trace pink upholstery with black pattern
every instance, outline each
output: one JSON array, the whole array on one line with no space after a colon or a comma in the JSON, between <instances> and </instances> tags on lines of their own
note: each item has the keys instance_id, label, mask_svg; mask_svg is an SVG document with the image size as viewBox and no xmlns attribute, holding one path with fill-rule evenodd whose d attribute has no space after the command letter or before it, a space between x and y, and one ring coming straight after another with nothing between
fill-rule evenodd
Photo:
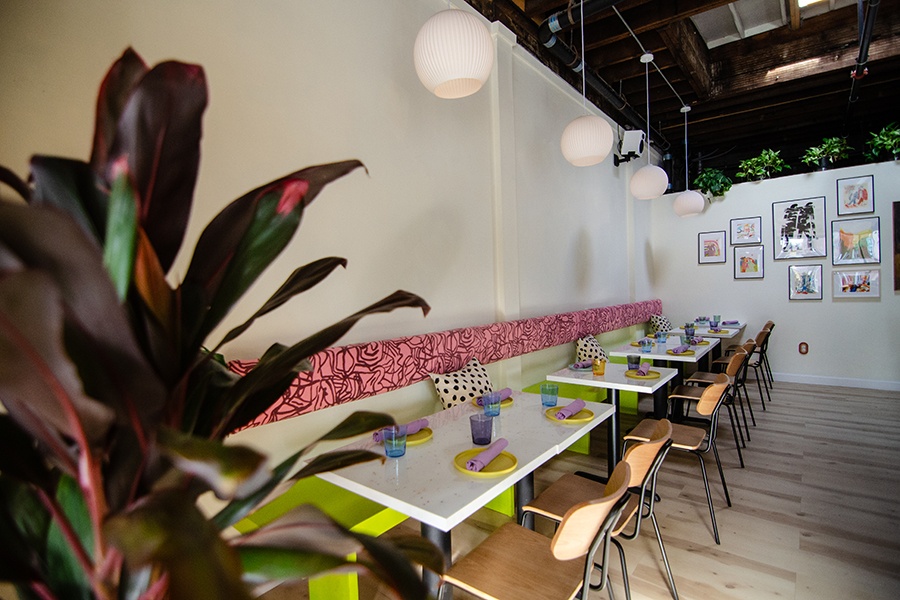
<instances>
[{"instance_id":1,"label":"pink upholstery with black pattern","mask_svg":"<svg viewBox=\"0 0 900 600\"><path fill-rule=\"evenodd\" d=\"M284 395L249 426L254 426L295 417L318 410L401 388L427 379L430 373L442 373L459 370L473 355L485 364L572 342L586 335L594 335L647 322L651 315L662 313L662 303L659 299L559 314L373 342L329 348L310 357L312 370L300 374ZM236 373L247 374L258 361L234 360L228 366Z\"/></svg>"}]
</instances>

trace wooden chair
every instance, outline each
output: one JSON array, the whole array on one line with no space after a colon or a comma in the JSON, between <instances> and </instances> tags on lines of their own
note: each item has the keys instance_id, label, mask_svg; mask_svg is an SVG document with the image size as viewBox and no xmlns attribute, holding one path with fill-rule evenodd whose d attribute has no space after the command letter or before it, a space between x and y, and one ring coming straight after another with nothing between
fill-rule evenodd
<instances>
[{"instance_id":1,"label":"wooden chair","mask_svg":"<svg viewBox=\"0 0 900 600\"><path fill-rule=\"evenodd\" d=\"M572 599L582 590L581 600L587 600L597 552L601 550L600 571L600 585L592 589L601 589L608 585L607 571L610 534L628 500L626 493L630 477L630 466L622 461L614 470L602 496L572 506L565 514L552 539L514 523L504 524L473 550L454 564L443 577L443 582L488 600L518 600L525 598Z\"/></svg>"},{"instance_id":2,"label":"wooden chair","mask_svg":"<svg viewBox=\"0 0 900 600\"><path fill-rule=\"evenodd\" d=\"M672 427L672 450L689 452L695 455L699 460L709 508L715 542L720 543L706 467L702 456L712 450L722 482L724 492L728 507L732 506L716 444L716 437L718 422L718 414L726 395L729 385L726 374L718 374L716 382L704 388L694 410L702 417L691 421L703 426L674 423ZM625 441L642 442L649 441L657 425L656 419L644 419L630 432L624 437Z\"/></svg>"},{"instance_id":3,"label":"wooden chair","mask_svg":"<svg viewBox=\"0 0 900 600\"><path fill-rule=\"evenodd\" d=\"M617 538L634 539L640 534L643 519L651 519L665 567L672 596L677 600L678 595L654 510L656 494L656 482L658 471L671 445L672 423L666 419L658 421L651 438L646 442L634 444L627 448L622 461L630 466L629 499L611 534L619 553L627 598L631 599L627 567L624 551ZM523 508L524 513L532 513L559 522L571 506L598 496L604 492L602 478L589 478L573 474L566 474L552 484L536 498ZM625 534L625 530L633 522L633 532Z\"/></svg>"},{"instance_id":4,"label":"wooden chair","mask_svg":"<svg viewBox=\"0 0 900 600\"><path fill-rule=\"evenodd\" d=\"M746 447L744 434L741 430L740 423L737 413L737 409L739 405L747 441L751 440L744 404L739 385L742 372L745 372L748 363L749 355L745 348L739 348L729 358L725 371L729 385L728 392L723 403L727 410L739 458L740 466L744 467L741 447ZM714 383L718 376L717 373L698 371L685 379L685 385L679 386L673 391L672 396L681 397L689 407L691 402L699 399L703 388Z\"/></svg>"},{"instance_id":5,"label":"wooden chair","mask_svg":"<svg viewBox=\"0 0 900 600\"><path fill-rule=\"evenodd\" d=\"M765 344L761 351L761 355L764 367L767 374L770 385L774 387L774 379L768 357L768 343L775 326L774 321L768 320L764 326L764 329L769 329L769 336L766 337Z\"/></svg>"},{"instance_id":6,"label":"wooden chair","mask_svg":"<svg viewBox=\"0 0 900 600\"><path fill-rule=\"evenodd\" d=\"M763 397L763 389L765 389L766 397L770 403L771 399L769 384L769 376L766 370L765 354L765 350L771 330L767 328L763 328L757 335L755 340L756 346L755 354L750 357L749 367L754 369L756 379L760 395L760 401L765 411L765 400Z\"/></svg>"}]
</instances>

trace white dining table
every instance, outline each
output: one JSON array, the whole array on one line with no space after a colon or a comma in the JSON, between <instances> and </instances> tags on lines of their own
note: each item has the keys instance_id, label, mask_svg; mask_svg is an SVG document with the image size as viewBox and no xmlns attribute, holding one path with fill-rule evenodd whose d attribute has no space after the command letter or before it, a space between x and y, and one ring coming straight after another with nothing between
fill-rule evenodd
<instances>
[{"instance_id":1,"label":"white dining table","mask_svg":"<svg viewBox=\"0 0 900 600\"><path fill-rule=\"evenodd\" d=\"M428 426L433 432L432 438L418 445L408 445L405 456L385 459L384 463L366 462L318 475L322 479L419 520L423 536L435 543L449 560L451 553L451 529L508 488L514 485L517 518L521 520L521 507L534 498L533 471L564 450L614 413L614 406L590 402L586 408L593 414L590 419L574 423L558 422L547 417L539 395L513 391L511 405L502 408L500 416L493 420L493 440L503 437L509 442L506 451L516 457L517 464L510 472L490 477L483 477L460 471L454 464L454 456L473 447L468 416L484 410L470 402L430 415ZM383 454L383 447L368 437L347 445L341 449L363 449ZM426 570L425 579L431 591L436 592L438 580Z\"/></svg>"},{"instance_id":2,"label":"white dining table","mask_svg":"<svg viewBox=\"0 0 900 600\"><path fill-rule=\"evenodd\" d=\"M619 453L618 439L620 434L619 403L619 391L626 391L653 394L656 398L656 392L663 389L666 384L679 374L676 369L655 366L652 370L659 373L660 377L653 379L642 379L626 376L627 365L616 363L607 363L605 367L605 375L596 377L591 370L579 371L570 367L562 369L548 375L546 380L602 388L610 390L610 400L616 411L609 423L607 468L610 476L618 461ZM598 403L589 403L592 408Z\"/></svg>"},{"instance_id":3,"label":"white dining table","mask_svg":"<svg viewBox=\"0 0 900 600\"><path fill-rule=\"evenodd\" d=\"M722 324L720 326L721 331L715 332L710 330L708 322L695 322L695 335L707 338L716 338L722 340L722 344L727 340L732 340L741 335L747 325L746 321L728 325ZM721 354L722 346L720 346L714 349L712 355L713 359L718 358ZM683 325L677 327L671 334L676 335L684 332Z\"/></svg>"}]
</instances>

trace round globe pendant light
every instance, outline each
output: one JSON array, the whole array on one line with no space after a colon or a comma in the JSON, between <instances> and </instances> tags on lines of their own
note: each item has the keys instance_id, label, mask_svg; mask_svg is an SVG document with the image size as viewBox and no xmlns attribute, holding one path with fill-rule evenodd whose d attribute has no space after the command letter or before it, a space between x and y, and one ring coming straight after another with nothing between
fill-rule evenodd
<instances>
[{"instance_id":1,"label":"round globe pendant light","mask_svg":"<svg viewBox=\"0 0 900 600\"><path fill-rule=\"evenodd\" d=\"M493 66L494 52L491 34L481 21L471 13L457 9L448 9L436 14L426 21L418 33L414 47L414 63L418 77L426 88L440 98L452 99L465 97L478 91L489 77Z\"/></svg>"},{"instance_id":2,"label":"round globe pendant light","mask_svg":"<svg viewBox=\"0 0 900 600\"><path fill-rule=\"evenodd\" d=\"M665 171L660 167L650 164L650 123L649 94L649 64L653 59L652 53L647 52L639 58L645 65L645 78L647 91L646 104L647 108L646 133L646 140L648 164L636 171L633 175L629 185L632 195L638 199L652 199L657 198L664 194L668 187L668 177Z\"/></svg>"},{"instance_id":3,"label":"round globe pendant light","mask_svg":"<svg viewBox=\"0 0 900 600\"><path fill-rule=\"evenodd\" d=\"M611 150L613 143L613 134L612 129L608 122L600 116L586 115L575 119L567 125L562 135L560 144L562 153L568 162L579 167L596 165L604 160Z\"/></svg>"},{"instance_id":4,"label":"round globe pendant light","mask_svg":"<svg viewBox=\"0 0 900 600\"><path fill-rule=\"evenodd\" d=\"M687 128L687 113L692 109L686 105L682 107L681 111L685 116L685 137L684 141L685 147L685 191L678 195L673 204L673 211L680 217L684 218L698 215L705 209L705 200L702 195L695 191L689 189L689 162Z\"/></svg>"},{"instance_id":5,"label":"round globe pendant light","mask_svg":"<svg viewBox=\"0 0 900 600\"><path fill-rule=\"evenodd\" d=\"M574 119L567 125L561 137L560 146L563 155L570 164L580 167L592 166L600 163L607 157L612 148L613 142L613 130L607 121L601 117L587 114ZM582 96L583 108L586 113L586 77L585 72L587 67L584 61L584 19L582 5L580 22L581 26L581 63L579 67L582 74Z\"/></svg>"}]
</instances>

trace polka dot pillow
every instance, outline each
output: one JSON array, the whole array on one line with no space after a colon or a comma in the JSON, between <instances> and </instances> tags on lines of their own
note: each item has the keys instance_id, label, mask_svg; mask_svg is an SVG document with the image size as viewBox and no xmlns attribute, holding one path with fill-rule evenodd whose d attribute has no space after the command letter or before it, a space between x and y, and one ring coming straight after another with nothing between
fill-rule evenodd
<instances>
[{"instance_id":1,"label":"polka dot pillow","mask_svg":"<svg viewBox=\"0 0 900 600\"><path fill-rule=\"evenodd\" d=\"M666 332L674 330L673 329L672 325L668 318L662 315L651 315L649 323L648 333L655 333L658 331Z\"/></svg>"},{"instance_id":2,"label":"polka dot pillow","mask_svg":"<svg viewBox=\"0 0 900 600\"><path fill-rule=\"evenodd\" d=\"M430 374L441 400L443 408L447 409L480 397L489 392L493 391L493 386L486 370L475 356L459 371L443 374Z\"/></svg>"},{"instance_id":3,"label":"polka dot pillow","mask_svg":"<svg viewBox=\"0 0 900 600\"><path fill-rule=\"evenodd\" d=\"M608 359L608 356L594 336L586 336L576 341L576 354L577 362L590 361L596 358Z\"/></svg>"}]
</instances>

